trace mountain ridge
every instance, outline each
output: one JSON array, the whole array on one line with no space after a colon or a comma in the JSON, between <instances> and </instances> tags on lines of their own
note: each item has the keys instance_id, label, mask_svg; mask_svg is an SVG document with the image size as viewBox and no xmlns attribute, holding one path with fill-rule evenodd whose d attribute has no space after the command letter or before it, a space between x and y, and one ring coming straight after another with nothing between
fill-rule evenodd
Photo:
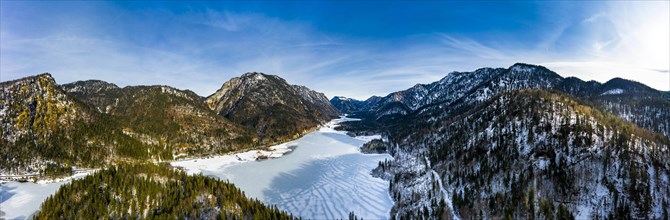
<instances>
[{"instance_id":1,"label":"mountain ridge","mask_svg":"<svg viewBox=\"0 0 670 220\"><path fill-rule=\"evenodd\" d=\"M411 132L393 133L389 135L395 162L385 164L394 173L388 174L393 182L392 193L398 204L392 212L401 216L421 216L424 209L430 212L430 216L451 216L453 212L463 217L499 218L508 216L514 218L527 217L529 211L534 216L574 215L607 217L607 215L652 218L662 218L667 196L668 177L669 163L668 138L640 128L615 116L581 104L572 97L558 93L539 90L517 90L496 95L478 106L447 121L434 121L406 128ZM562 207L557 210L553 208L530 209L519 205L520 200L529 198L527 194L532 194L535 206ZM442 197L436 187L434 178L442 178L447 192ZM615 173L623 164L638 164L622 175ZM591 202L604 202L605 215L599 214ZM606 194L594 194L597 190L591 187L607 188ZM548 187L534 187L533 181L543 181ZM469 207L481 207L484 212L475 211ZM428 187L427 191L417 191L416 187ZM645 174L647 167L656 171L650 174ZM407 192L420 192L421 196L413 196ZM551 188L557 184L569 184L556 188ZM424 169L435 170L437 174L432 174ZM571 198L571 203L560 202ZM497 206L489 206L493 200ZM573 168L569 163L578 163ZM601 177L588 178L595 174ZM448 201L442 205L440 199ZM450 202L454 208L447 208ZM571 192L578 193L575 198ZM412 198L430 198L431 200Z\"/></svg>"},{"instance_id":2,"label":"mountain ridge","mask_svg":"<svg viewBox=\"0 0 670 220\"><path fill-rule=\"evenodd\" d=\"M293 106L283 105L273 109L254 112L269 120L279 121L279 125L266 125L266 129L275 129L285 122L290 122L290 118L311 120L298 129L290 126L284 127L287 132L272 139L263 140L251 128L233 121L212 111L204 98L189 90L182 90L166 85L144 86L128 86L121 88L114 84L99 80L87 80L58 85L49 72L1 83L0 117L0 142L4 146L0 151L0 174L5 175L67 175L73 167L99 167L133 161L155 161L172 160L176 157L198 157L246 149L266 147L275 142L291 140L340 114L322 94L305 87L290 85L280 77L248 73L243 77L254 77L260 80L272 80L290 91ZM266 94L261 93L255 98L261 98Z\"/></svg>"},{"instance_id":3,"label":"mountain ridge","mask_svg":"<svg viewBox=\"0 0 670 220\"><path fill-rule=\"evenodd\" d=\"M463 73L453 72L438 81L413 87L387 95L370 109L359 108L353 115L364 120L343 123L344 129L354 133L381 133L395 159L381 163L373 173L391 181L391 195L396 202L391 214L397 218L501 218L594 218L667 218L667 191L670 166L667 162L669 137L667 128L670 124L670 101L665 94L633 81L616 79L603 83L592 81L586 82L574 77L563 78L549 69L537 65L516 64L506 69L483 68ZM547 158L544 153L537 154L538 150L554 152L549 154L552 159L540 163L552 169L537 168L537 158ZM585 155L596 155L585 165L567 166L569 161L582 161ZM589 173L602 173L593 179L580 178ZM611 171L626 168L616 164L628 164L628 168L616 174ZM550 186L564 184L563 191ZM537 187L538 181L550 187ZM576 174L576 179L571 183L570 178ZM593 196L592 191L603 192ZM584 183L575 185L574 181Z\"/></svg>"},{"instance_id":4,"label":"mountain ridge","mask_svg":"<svg viewBox=\"0 0 670 220\"><path fill-rule=\"evenodd\" d=\"M323 93L319 93L302 86L292 85L280 77L256 72L248 72L239 77L235 77L224 83L221 88L211 95L205 98L205 103L216 113L256 131L261 140L268 143L276 143L293 139L315 128L319 125L338 116L340 111L333 107Z\"/></svg>"}]
</instances>

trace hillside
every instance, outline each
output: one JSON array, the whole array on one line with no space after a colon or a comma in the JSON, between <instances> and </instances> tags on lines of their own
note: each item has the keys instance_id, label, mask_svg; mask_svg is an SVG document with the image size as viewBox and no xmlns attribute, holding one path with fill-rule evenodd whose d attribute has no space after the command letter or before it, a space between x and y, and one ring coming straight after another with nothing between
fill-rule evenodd
<instances>
[{"instance_id":1,"label":"hillside","mask_svg":"<svg viewBox=\"0 0 670 220\"><path fill-rule=\"evenodd\" d=\"M132 86L121 88L105 85L114 85L98 81L80 81L61 86L67 93L100 111L114 116L123 126L124 132L146 144L160 146L166 151L179 155L184 154L193 156L222 153L254 146L257 139L253 132L228 120L212 112L202 101L200 96L188 90L184 91L167 86Z\"/></svg>"},{"instance_id":2,"label":"hillside","mask_svg":"<svg viewBox=\"0 0 670 220\"><path fill-rule=\"evenodd\" d=\"M293 139L309 131L319 125L337 116L339 112L322 93L315 92L303 86L290 85L283 79L277 76L260 73L247 73L239 77L235 77L225 83L218 91L206 98L205 103L217 113L235 122L255 130L264 143L270 143L281 142Z\"/></svg>"},{"instance_id":3,"label":"hillside","mask_svg":"<svg viewBox=\"0 0 670 220\"><path fill-rule=\"evenodd\" d=\"M243 192L232 184L204 176L190 176L167 165L126 165L111 167L61 187L57 193L46 200L42 205L40 211L33 218L38 219L97 219L101 218L124 219L146 218L153 219L294 219L291 215L274 207L268 207L257 200L253 200L246 197Z\"/></svg>"},{"instance_id":4,"label":"hillside","mask_svg":"<svg viewBox=\"0 0 670 220\"><path fill-rule=\"evenodd\" d=\"M87 167L100 166L112 163L117 160L125 160L148 159L147 150L154 150L156 156L161 156L160 151L142 143L124 133L119 124L114 118L101 114L63 92L55 82L49 73L39 75L6 82L0 83L2 90L0 102L0 109L1 131L0 142L3 146L0 150L0 171L3 175L26 174L37 174L41 173L45 175L69 174L71 166Z\"/></svg>"},{"instance_id":5,"label":"hillside","mask_svg":"<svg viewBox=\"0 0 670 220\"><path fill-rule=\"evenodd\" d=\"M544 67L526 64L516 64L506 69L481 68L473 72L451 73L441 80L430 84L419 84L407 90L393 93L380 99L374 107L355 109L354 117L365 118L361 121L343 123L342 128L353 133L381 133L389 142L394 160L381 163L373 174L391 180L391 195L397 202L391 214L397 217L416 218L420 216L478 218L548 218L563 217L667 218L668 178L668 127L670 123L670 100L664 92L657 91L637 82L616 78L602 84L594 81L585 82L575 77L563 78Z\"/></svg>"},{"instance_id":6,"label":"hillside","mask_svg":"<svg viewBox=\"0 0 670 220\"><path fill-rule=\"evenodd\" d=\"M483 68L470 72L451 72L441 80L428 84L418 84L406 90L392 93L378 100L374 106L356 109L364 114L369 119L380 122L388 122L387 125L405 123L398 120L405 115L411 115L412 120L441 120L434 117L453 116L459 114L464 110L487 100L491 97L503 92L524 89L540 89L561 91L588 102L593 106L614 114L636 124L641 127L670 136L670 99L664 92L658 91L640 83L618 78L613 79L603 84L593 81L586 82L574 77L564 78L545 67L528 64L518 63L506 69L502 68ZM438 109L442 109L451 113L448 114L430 115Z\"/></svg>"},{"instance_id":7,"label":"hillside","mask_svg":"<svg viewBox=\"0 0 670 220\"><path fill-rule=\"evenodd\" d=\"M668 138L640 128L615 116L581 104L578 100L565 95L538 90L522 90L499 95L465 113L447 120L430 122L419 127L407 128L413 132L402 135L391 135L396 146L393 152L395 160L382 166L393 167L390 174L393 185L392 194L398 203L393 212L401 216L422 216L427 209L431 216L450 216L454 214L466 218L521 218L574 216L603 218L610 216L640 218L667 218L669 189L670 157Z\"/></svg>"}]
</instances>

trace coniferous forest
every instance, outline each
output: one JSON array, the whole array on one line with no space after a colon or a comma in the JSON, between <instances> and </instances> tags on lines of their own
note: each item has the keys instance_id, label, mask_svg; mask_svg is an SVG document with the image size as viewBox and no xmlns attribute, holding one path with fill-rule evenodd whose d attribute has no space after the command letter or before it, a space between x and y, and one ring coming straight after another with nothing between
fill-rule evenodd
<instances>
[{"instance_id":1,"label":"coniferous forest","mask_svg":"<svg viewBox=\"0 0 670 220\"><path fill-rule=\"evenodd\" d=\"M100 219L104 218L119 219L276 219L294 219L291 215L274 207L269 207L254 199L247 198L242 191L230 183L199 175L189 175L166 164L126 164L108 168L63 186L56 194L48 198L42 205L39 213L35 214L35 219Z\"/></svg>"}]
</instances>

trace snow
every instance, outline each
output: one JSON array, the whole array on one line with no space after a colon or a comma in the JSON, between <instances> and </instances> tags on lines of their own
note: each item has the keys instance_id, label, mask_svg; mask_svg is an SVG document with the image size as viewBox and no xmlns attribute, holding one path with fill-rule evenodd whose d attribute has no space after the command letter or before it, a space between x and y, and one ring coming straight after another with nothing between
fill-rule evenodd
<instances>
[{"instance_id":1,"label":"snow","mask_svg":"<svg viewBox=\"0 0 670 220\"><path fill-rule=\"evenodd\" d=\"M436 171L432 170L431 169L432 174L436 177L434 178L437 179L440 190L444 197L443 198L447 206L451 211L452 216L454 220L458 220L460 219L456 213L455 212L452 203L452 196L444 188L444 186L442 182L442 178L440 176Z\"/></svg>"},{"instance_id":2,"label":"snow","mask_svg":"<svg viewBox=\"0 0 670 220\"><path fill-rule=\"evenodd\" d=\"M261 74L256 74L255 77L256 80L263 80L266 78Z\"/></svg>"},{"instance_id":3,"label":"snow","mask_svg":"<svg viewBox=\"0 0 670 220\"><path fill-rule=\"evenodd\" d=\"M176 167L181 167L185 169L188 174L195 174L204 171L209 171L218 170L233 164L259 160L259 158L278 158L289 152L298 145L294 143L284 143L270 147L269 150L252 150L239 153L230 154L206 158L190 159L172 162L171 164Z\"/></svg>"},{"instance_id":4,"label":"snow","mask_svg":"<svg viewBox=\"0 0 670 220\"><path fill-rule=\"evenodd\" d=\"M512 67L512 71L517 72L533 72L535 69L536 68L531 66L525 65L515 65Z\"/></svg>"},{"instance_id":5,"label":"snow","mask_svg":"<svg viewBox=\"0 0 670 220\"><path fill-rule=\"evenodd\" d=\"M361 154L358 149L369 139L381 137L377 135L372 136L352 138L343 131L334 130L338 122L356 120L342 117L326 124L316 131L310 133L297 140L285 143L281 146L296 146L291 153L280 158L248 162L252 160L239 161L230 157L222 157L175 162L172 165L185 167L189 173L197 173L229 180L244 191L246 195L260 200L267 204L275 205L296 215L311 219L327 219L344 218L353 210L357 216L368 219L387 219L394 202L388 192L388 181L372 177L370 173L380 161L391 158L386 154Z\"/></svg>"},{"instance_id":6,"label":"snow","mask_svg":"<svg viewBox=\"0 0 670 220\"><path fill-rule=\"evenodd\" d=\"M0 186L0 219L29 219L31 215L37 211L44 200L51 195L55 194L61 185L69 183L74 179L78 179L84 177L94 170L90 170L85 172L79 172L74 175L69 177L46 181L47 180L38 181L37 183L25 182L12 182L2 183Z\"/></svg>"},{"instance_id":7,"label":"snow","mask_svg":"<svg viewBox=\"0 0 670 220\"><path fill-rule=\"evenodd\" d=\"M624 90L622 89L611 89L613 90L609 90L601 94L602 95L612 95L623 94L624 92Z\"/></svg>"},{"instance_id":8,"label":"snow","mask_svg":"<svg viewBox=\"0 0 670 220\"><path fill-rule=\"evenodd\" d=\"M550 162L550 161L545 158L541 158L536 161L536 164L537 162L536 166L538 170L545 170L548 166Z\"/></svg>"}]
</instances>

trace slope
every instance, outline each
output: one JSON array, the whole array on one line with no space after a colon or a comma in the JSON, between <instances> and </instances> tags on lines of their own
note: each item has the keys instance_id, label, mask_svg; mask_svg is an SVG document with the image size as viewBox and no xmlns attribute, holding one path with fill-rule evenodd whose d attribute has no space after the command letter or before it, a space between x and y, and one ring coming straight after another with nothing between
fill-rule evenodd
<instances>
[{"instance_id":1,"label":"slope","mask_svg":"<svg viewBox=\"0 0 670 220\"><path fill-rule=\"evenodd\" d=\"M593 81L586 82L574 77L564 78L552 71L542 66L518 63L506 69L481 68L472 72L452 72L439 81L428 84L419 84L407 90L392 93L379 100L375 106L360 111L366 111L369 119L390 126L397 124L401 125L407 121L442 120L441 117L458 115L470 108L487 100L491 97L504 92L522 89L541 89L561 91L588 102L593 106L614 114L641 127L657 132L670 137L670 100L667 95L640 83L618 78L613 79L603 84ZM450 112L443 115L438 109ZM440 112L439 115L430 115L434 112Z\"/></svg>"},{"instance_id":2,"label":"slope","mask_svg":"<svg viewBox=\"0 0 670 220\"><path fill-rule=\"evenodd\" d=\"M149 158L147 151L151 148L123 133L117 121L113 118L99 113L69 96L59 88L49 73L39 75L1 83L2 90L0 104L1 135L0 140L0 171L3 175L14 174L69 174L71 166L82 166L86 167L97 166L112 163L116 160L132 160Z\"/></svg>"},{"instance_id":3,"label":"slope","mask_svg":"<svg viewBox=\"0 0 670 220\"><path fill-rule=\"evenodd\" d=\"M113 167L101 171L63 186L56 194L48 198L41 206L41 211L36 214L35 219L98 219L102 218L121 219L262 219L294 219L291 215L274 207L267 207L259 201L247 198L242 191L232 184L204 176L190 176L167 165L143 164L145 165L125 165Z\"/></svg>"},{"instance_id":4,"label":"slope","mask_svg":"<svg viewBox=\"0 0 670 220\"><path fill-rule=\"evenodd\" d=\"M204 100L210 109L234 122L241 124L256 131L263 143L272 143L286 141L294 138L337 116L340 112L332 106L324 95L301 86L290 85L283 79L277 76L260 73L247 73L239 77L235 77L223 84L221 88Z\"/></svg>"},{"instance_id":5,"label":"slope","mask_svg":"<svg viewBox=\"0 0 670 220\"><path fill-rule=\"evenodd\" d=\"M201 97L190 91L179 90L168 86L131 86L120 88L96 81L82 81L63 85L65 91L94 108L114 116L123 126L123 132L149 145L160 147L165 151L180 155L187 155L194 156L223 153L244 148L249 148L255 145L256 139L255 135L247 129L232 122L214 113L201 101Z\"/></svg>"},{"instance_id":6,"label":"slope","mask_svg":"<svg viewBox=\"0 0 670 220\"><path fill-rule=\"evenodd\" d=\"M640 128L613 115L591 107L570 96L539 90L519 90L499 94L461 114L419 124L407 125L406 130L389 134L394 160L379 166L391 171L387 175L392 181L391 193L397 203L392 212L394 216L415 217L420 216L478 218L567 218L572 217L667 218L669 193L670 158L668 137Z\"/></svg>"}]
</instances>

